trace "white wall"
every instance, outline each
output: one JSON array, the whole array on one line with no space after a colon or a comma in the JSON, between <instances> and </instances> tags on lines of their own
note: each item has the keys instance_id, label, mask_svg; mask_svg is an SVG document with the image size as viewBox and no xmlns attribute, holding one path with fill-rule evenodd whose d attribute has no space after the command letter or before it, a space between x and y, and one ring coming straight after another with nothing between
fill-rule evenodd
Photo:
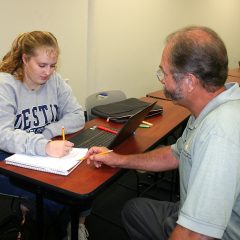
<instances>
[{"instance_id":1,"label":"white wall","mask_svg":"<svg viewBox=\"0 0 240 240\"><path fill-rule=\"evenodd\" d=\"M60 60L58 69L64 78L68 78L75 94L83 106L87 95L97 91L112 89L121 89L126 92L127 96L143 96L148 92L162 88L154 75L159 64L165 37L171 32L181 27L192 24L203 25L211 27L218 32L226 44L229 53L230 67L237 67L237 62L240 58L240 30L239 26L240 20L240 0L234 0L129 0L50 0L44 0L40 1L32 0L0 0L1 5L0 24L1 33L0 40L0 58L9 50L11 42L21 32L39 29L53 32L58 39L61 50Z\"/></svg>"},{"instance_id":2,"label":"white wall","mask_svg":"<svg viewBox=\"0 0 240 240\"><path fill-rule=\"evenodd\" d=\"M154 91L160 88L160 84L156 80L155 73L160 61L160 57L165 37L171 32L186 25L205 25L211 27L218 32L225 42L230 56L230 67L237 67L237 60L240 60L240 30L239 26L240 20L240 13L239 15L240 4L240 0L231 0L227 1L221 0L122 0L91 0L89 6L89 39L88 84L88 91L97 91L103 89L121 88L126 92L128 96L144 96L146 92Z\"/></svg>"},{"instance_id":3,"label":"white wall","mask_svg":"<svg viewBox=\"0 0 240 240\"><path fill-rule=\"evenodd\" d=\"M84 104L84 100L87 93L86 90L87 47L87 42L88 0L40 0L42 1L36 0L0 0L1 11L0 18L0 27L1 31L0 38L0 58L2 58L9 49L12 42L19 33L27 31L40 30L44 30L52 32L57 37L61 50L58 66L58 70L64 78L68 78L75 94L78 98L81 104Z\"/></svg>"}]
</instances>

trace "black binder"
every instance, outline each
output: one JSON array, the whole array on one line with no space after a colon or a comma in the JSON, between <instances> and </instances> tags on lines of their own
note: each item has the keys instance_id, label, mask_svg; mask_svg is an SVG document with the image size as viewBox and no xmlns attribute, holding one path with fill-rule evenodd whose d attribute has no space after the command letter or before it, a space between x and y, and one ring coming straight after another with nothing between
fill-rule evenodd
<instances>
[{"instance_id":1,"label":"black binder","mask_svg":"<svg viewBox=\"0 0 240 240\"><path fill-rule=\"evenodd\" d=\"M96 116L104 118L110 121L121 123L122 123L126 122L129 118L138 112L142 110L152 104L143 101L136 98L128 98L128 99L108 104L95 106L91 109L91 113ZM155 105L146 117L150 117L158 114L162 114L163 110L162 106L156 105Z\"/></svg>"}]
</instances>

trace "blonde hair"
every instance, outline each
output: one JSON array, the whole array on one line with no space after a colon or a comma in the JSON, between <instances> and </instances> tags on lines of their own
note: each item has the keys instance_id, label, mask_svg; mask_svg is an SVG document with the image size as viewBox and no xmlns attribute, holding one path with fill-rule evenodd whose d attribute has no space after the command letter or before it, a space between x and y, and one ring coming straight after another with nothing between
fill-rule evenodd
<instances>
[{"instance_id":1,"label":"blonde hair","mask_svg":"<svg viewBox=\"0 0 240 240\"><path fill-rule=\"evenodd\" d=\"M15 76L17 79L22 81L24 77L22 55L26 54L29 58L36 55L36 50L40 48L46 48L47 52L53 53L59 55L59 51L60 52L57 40L53 34L49 32L43 31L31 31L33 32L28 32L20 34L14 41L10 50L3 58L0 64L0 71L3 72L9 73Z\"/></svg>"}]
</instances>

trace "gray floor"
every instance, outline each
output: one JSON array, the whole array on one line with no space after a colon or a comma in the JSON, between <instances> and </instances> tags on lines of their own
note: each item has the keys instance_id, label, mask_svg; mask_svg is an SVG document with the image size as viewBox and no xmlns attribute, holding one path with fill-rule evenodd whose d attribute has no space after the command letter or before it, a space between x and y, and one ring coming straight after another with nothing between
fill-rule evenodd
<instances>
[{"instance_id":1,"label":"gray floor","mask_svg":"<svg viewBox=\"0 0 240 240\"><path fill-rule=\"evenodd\" d=\"M90 234L89 240L113 240L127 240L129 239L122 225L121 220L121 210L123 206L126 201L132 198L137 197L138 193L137 190L137 184L135 171L130 170L115 183L97 197L94 202L91 216L87 217L86 226ZM170 183L173 178L172 172L165 173L164 180L159 180L157 184L154 184L157 178L153 173L153 175L148 173L140 174L140 182L143 183L141 189L141 193L146 197L162 200L174 201L178 200L177 188L175 188L178 184L171 185ZM154 185L151 189L144 193L147 186L152 184ZM171 189L173 185L175 189Z\"/></svg>"}]
</instances>

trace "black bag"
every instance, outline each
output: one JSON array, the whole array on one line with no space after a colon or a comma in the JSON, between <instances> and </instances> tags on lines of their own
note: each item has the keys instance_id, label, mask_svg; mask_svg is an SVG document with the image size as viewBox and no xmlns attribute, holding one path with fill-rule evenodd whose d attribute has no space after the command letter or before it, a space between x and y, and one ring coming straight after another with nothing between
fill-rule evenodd
<instances>
[{"instance_id":1,"label":"black bag","mask_svg":"<svg viewBox=\"0 0 240 240\"><path fill-rule=\"evenodd\" d=\"M22 236L22 227L24 223L24 218L20 207L21 201L21 199L17 197L9 195L0 194L0 207L1 205L0 214L0 240L18 240L23 239Z\"/></svg>"},{"instance_id":2,"label":"black bag","mask_svg":"<svg viewBox=\"0 0 240 240\"><path fill-rule=\"evenodd\" d=\"M0 240L32 240L37 239L37 233L38 235L35 207L35 202L19 197L0 193ZM54 225L56 221L48 216L45 211L43 215L44 219L43 239L49 239L53 240L58 239L56 233ZM26 206L30 210L23 217L22 205Z\"/></svg>"},{"instance_id":3,"label":"black bag","mask_svg":"<svg viewBox=\"0 0 240 240\"><path fill-rule=\"evenodd\" d=\"M92 114L99 117L105 118L109 121L117 122L119 123L123 123L127 121L131 116L135 114L139 111L145 108L151 104L135 98L128 98L128 99L116 102L103 105L99 105L92 108L91 111ZM152 109L146 117L150 117L158 114L162 114L163 110L162 106L156 105Z\"/></svg>"}]
</instances>

